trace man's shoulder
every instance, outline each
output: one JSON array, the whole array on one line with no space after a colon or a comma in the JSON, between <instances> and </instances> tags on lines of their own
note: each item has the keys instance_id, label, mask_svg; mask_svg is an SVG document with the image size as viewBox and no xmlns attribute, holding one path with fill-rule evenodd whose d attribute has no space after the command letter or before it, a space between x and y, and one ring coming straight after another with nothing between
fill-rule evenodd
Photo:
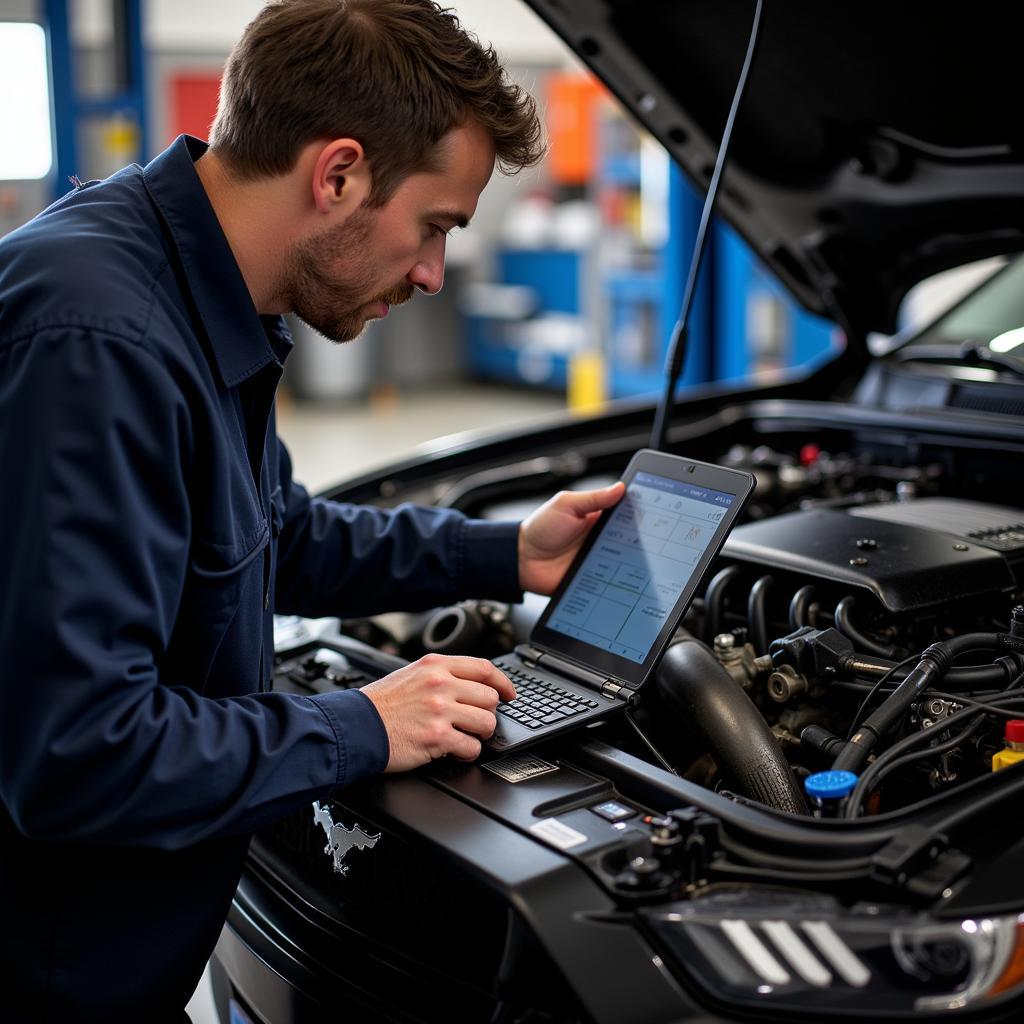
<instances>
[{"instance_id":1,"label":"man's shoulder","mask_svg":"<svg viewBox=\"0 0 1024 1024\"><path fill-rule=\"evenodd\" d=\"M97 330L142 341L153 312L154 296L168 269L167 252L158 218L146 193L140 169L133 166L102 182L89 183L63 197L27 224L0 241L0 346L52 328Z\"/></svg>"}]
</instances>

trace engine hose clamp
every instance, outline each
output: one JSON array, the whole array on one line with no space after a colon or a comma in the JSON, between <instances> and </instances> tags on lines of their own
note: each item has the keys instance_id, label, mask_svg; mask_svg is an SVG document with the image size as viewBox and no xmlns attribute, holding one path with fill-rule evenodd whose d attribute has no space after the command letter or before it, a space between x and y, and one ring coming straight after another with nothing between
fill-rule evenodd
<instances>
[{"instance_id":1,"label":"engine hose clamp","mask_svg":"<svg viewBox=\"0 0 1024 1024\"><path fill-rule=\"evenodd\" d=\"M1024 650L1019 654L1015 654L1003 655L995 659L994 664L1002 668L1006 676L1007 683L1012 682L1024 669Z\"/></svg>"}]
</instances>

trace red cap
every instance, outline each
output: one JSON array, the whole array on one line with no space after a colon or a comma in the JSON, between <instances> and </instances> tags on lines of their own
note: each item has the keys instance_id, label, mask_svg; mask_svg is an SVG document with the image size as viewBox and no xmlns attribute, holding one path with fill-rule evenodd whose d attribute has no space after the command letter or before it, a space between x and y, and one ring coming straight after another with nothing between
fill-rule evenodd
<instances>
[{"instance_id":1,"label":"red cap","mask_svg":"<svg viewBox=\"0 0 1024 1024\"><path fill-rule=\"evenodd\" d=\"M1024 743L1024 719L1015 719L1005 722L1005 739L1007 742L1020 743Z\"/></svg>"},{"instance_id":2,"label":"red cap","mask_svg":"<svg viewBox=\"0 0 1024 1024\"><path fill-rule=\"evenodd\" d=\"M805 468L811 465L817 460L820 455L821 450L819 445L812 443L807 443L802 446L799 453L799 461Z\"/></svg>"}]
</instances>

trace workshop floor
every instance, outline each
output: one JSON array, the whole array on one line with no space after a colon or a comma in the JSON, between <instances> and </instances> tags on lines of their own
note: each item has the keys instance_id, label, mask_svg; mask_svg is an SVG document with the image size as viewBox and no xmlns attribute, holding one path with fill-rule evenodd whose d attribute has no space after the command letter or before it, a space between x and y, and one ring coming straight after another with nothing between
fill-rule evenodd
<instances>
[{"instance_id":1,"label":"workshop floor","mask_svg":"<svg viewBox=\"0 0 1024 1024\"><path fill-rule=\"evenodd\" d=\"M282 395L278 403L278 431L292 455L294 476L313 493L346 478L405 455L419 445L466 431L495 431L528 424L565 409L562 396L511 388L468 384L463 386L395 395L382 395L360 402L302 404ZM208 977L205 973L187 1009L193 1024L218 1024Z\"/></svg>"},{"instance_id":2,"label":"workshop floor","mask_svg":"<svg viewBox=\"0 0 1024 1024\"><path fill-rule=\"evenodd\" d=\"M294 477L314 493L331 484L410 453L417 446L466 431L496 431L528 424L565 409L564 399L557 395L490 385L468 384L442 389L382 395L363 401L332 404L295 402L283 397L278 404L278 431L292 454Z\"/></svg>"}]
</instances>

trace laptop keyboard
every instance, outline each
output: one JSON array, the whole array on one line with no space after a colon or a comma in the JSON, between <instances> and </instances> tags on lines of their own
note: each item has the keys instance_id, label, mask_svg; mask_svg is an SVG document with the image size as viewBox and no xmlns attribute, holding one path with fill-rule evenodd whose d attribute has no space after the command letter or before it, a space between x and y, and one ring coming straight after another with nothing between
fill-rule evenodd
<instances>
[{"instance_id":1,"label":"laptop keyboard","mask_svg":"<svg viewBox=\"0 0 1024 1024\"><path fill-rule=\"evenodd\" d=\"M544 725L566 720L598 706L598 701L578 696L550 681L531 674L516 664L496 660L494 664L511 679L516 688L517 696L514 702L500 702L497 706L498 712L530 729L537 729Z\"/></svg>"}]
</instances>

